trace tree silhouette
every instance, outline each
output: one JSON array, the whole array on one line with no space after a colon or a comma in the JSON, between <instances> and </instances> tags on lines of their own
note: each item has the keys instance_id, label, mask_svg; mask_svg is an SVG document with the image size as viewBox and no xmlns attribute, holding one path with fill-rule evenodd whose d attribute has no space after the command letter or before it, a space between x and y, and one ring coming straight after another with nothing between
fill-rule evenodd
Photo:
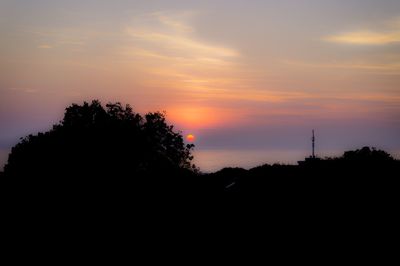
<instances>
[{"instance_id":1,"label":"tree silhouette","mask_svg":"<svg viewBox=\"0 0 400 266\"><path fill-rule=\"evenodd\" d=\"M364 147L362 149L358 149L354 151L346 151L340 159L350 161L365 161L378 162L389 161L393 161L394 159L390 154L382 150L377 150L376 148Z\"/></svg>"},{"instance_id":2,"label":"tree silhouette","mask_svg":"<svg viewBox=\"0 0 400 266\"><path fill-rule=\"evenodd\" d=\"M196 168L191 162L193 158L191 154L194 144L184 144L182 135L174 130L173 126L167 124L164 113L157 112L146 114L143 118L140 114L134 113L129 105L123 106L119 103L108 103L104 109L99 101L95 100L89 104L85 101L83 105L73 104L67 108L63 120L49 131L35 135L30 135L22 139L12 150L4 170L5 176L26 176L53 177L59 176L72 177L82 176L89 177L102 177L106 176L121 177L170 175L177 176L195 172Z\"/></svg>"}]
</instances>

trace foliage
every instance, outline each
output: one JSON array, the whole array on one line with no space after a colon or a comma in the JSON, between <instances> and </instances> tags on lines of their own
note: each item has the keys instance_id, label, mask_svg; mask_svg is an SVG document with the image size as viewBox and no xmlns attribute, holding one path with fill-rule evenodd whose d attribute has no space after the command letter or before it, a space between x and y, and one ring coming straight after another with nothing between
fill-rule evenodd
<instances>
[{"instance_id":1,"label":"foliage","mask_svg":"<svg viewBox=\"0 0 400 266\"><path fill-rule=\"evenodd\" d=\"M349 151L345 152L341 158L341 159L351 161L375 161L373 162L380 161L390 161L394 160L392 156L388 153L382 150L378 150L375 148L363 147L362 149L358 149L354 151Z\"/></svg>"},{"instance_id":2,"label":"foliage","mask_svg":"<svg viewBox=\"0 0 400 266\"><path fill-rule=\"evenodd\" d=\"M77 176L81 175L90 176L108 175L117 176L125 176L162 175L171 174L178 175L184 172L193 172L197 170L191 162L193 158L191 152L194 146L193 144L185 144L182 135L174 130L173 126L167 124L164 112L147 113L144 117L134 112L129 105L123 106L119 103L110 103L103 107L99 101L95 100L90 103L85 102L83 105L73 104L67 108L63 120L58 124L54 125L50 131L25 137L13 148L4 171L7 175L27 176L38 175L44 176L55 175Z\"/></svg>"}]
</instances>

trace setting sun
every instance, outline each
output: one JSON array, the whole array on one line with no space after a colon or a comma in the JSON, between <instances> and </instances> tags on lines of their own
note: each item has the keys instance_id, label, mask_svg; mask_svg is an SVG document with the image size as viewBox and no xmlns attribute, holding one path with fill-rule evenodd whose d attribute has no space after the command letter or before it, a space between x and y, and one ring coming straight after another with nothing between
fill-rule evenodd
<instances>
[{"instance_id":1,"label":"setting sun","mask_svg":"<svg viewBox=\"0 0 400 266\"><path fill-rule=\"evenodd\" d=\"M186 140L189 142L194 142L196 138L193 134L189 134L186 136Z\"/></svg>"}]
</instances>

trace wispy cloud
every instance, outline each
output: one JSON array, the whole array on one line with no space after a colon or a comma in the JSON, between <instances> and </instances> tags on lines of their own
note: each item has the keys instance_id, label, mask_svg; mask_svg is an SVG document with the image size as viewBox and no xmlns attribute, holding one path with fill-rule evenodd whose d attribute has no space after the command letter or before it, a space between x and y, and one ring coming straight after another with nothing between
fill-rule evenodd
<instances>
[{"instance_id":1,"label":"wispy cloud","mask_svg":"<svg viewBox=\"0 0 400 266\"><path fill-rule=\"evenodd\" d=\"M382 25L378 25L380 29L375 30L369 29L360 29L353 31L349 31L326 36L322 38L325 41L344 44L357 45L385 45L395 43L400 43L400 19L396 19L389 22L382 23Z\"/></svg>"},{"instance_id":2,"label":"wispy cloud","mask_svg":"<svg viewBox=\"0 0 400 266\"><path fill-rule=\"evenodd\" d=\"M193 12L190 12L186 11L188 12L183 12L179 14L178 15L179 18L176 17L177 14L173 15L174 16L169 15L164 12L155 12L150 14L149 16L157 19L159 22L167 27L179 32L192 32L194 31L193 27L182 21L180 20L183 19L193 16Z\"/></svg>"},{"instance_id":3,"label":"wispy cloud","mask_svg":"<svg viewBox=\"0 0 400 266\"><path fill-rule=\"evenodd\" d=\"M400 42L400 31L378 32L369 31L365 29L364 31L360 31L344 33L330 36L324 38L324 40L331 42L341 43L345 44L364 45L383 45Z\"/></svg>"},{"instance_id":4,"label":"wispy cloud","mask_svg":"<svg viewBox=\"0 0 400 266\"><path fill-rule=\"evenodd\" d=\"M4 90L16 92L29 93L36 93L39 91L36 89L31 88L15 87L10 87L12 88L7 88Z\"/></svg>"},{"instance_id":5,"label":"wispy cloud","mask_svg":"<svg viewBox=\"0 0 400 266\"><path fill-rule=\"evenodd\" d=\"M390 75L400 75L400 63L396 62L380 63L358 62L339 62L329 63L307 62L295 61L289 60L285 60L284 63L288 65L311 68L320 68L343 69L350 69L355 70L366 71L372 74L372 73Z\"/></svg>"},{"instance_id":6,"label":"wispy cloud","mask_svg":"<svg viewBox=\"0 0 400 266\"><path fill-rule=\"evenodd\" d=\"M200 56L223 57L234 57L238 55L238 54L235 50L223 47L212 45L202 42L196 40L191 37L184 34L169 34L161 32L158 32L146 29L128 29L128 33L132 36L140 40L159 45L164 46L164 47L180 53L180 55L187 57L188 56L193 57Z\"/></svg>"},{"instance_id":7,"label":"wispy cloud","mask_svg":"<svg viewBox=\"0 0 400 266\"><path fill-rule=\"evenodd\" d=\"M23 33L31 34L35 38L37 43L39 43L36 48L43 49L50 49L56 47L81 47L85 45L89 39L95 37L101 33L95 32L87 29L75 28L56 28L58 29L50 28L36 30L38 29L28 29L23 31Z\"/></svg>"},{"instance_id":8,"label":"wispy cloud","mask_svg":"<svg viewBox=\"0 0 400 266\"><path fill-rule=\"evenodd\" d=\"M125 29L125 33L132 39L130 45L122 48L122 53L134 57L136 62L142 62L142 70L146 69L148 73L175 79L175 87L187 87L201 84L204 85L207 81L212 82L215 78L220 79L235 67L235 61L240 55L238 51L228 46L207 41L197 35L196 31L191 22L194 16L193 12L156 12L135 18L131 25Z\"/></svg>"},{"instance_id":9,"label":"wispy cloud","mask_svg":"<svg viewBox=\"0 0 400 266\"><path fill-rule=\"evenodd\" d=\"M163 56L169 56L189 58L224 58L235 57L239 55L237 51L231 48L220 45L211 44L203 40L196 39L195 30L188 22L192 16L192 13L188 12L170 14L165 12L155 12L138 18L134 22L132 26L127 27L126 31L136 42L136 46L140 47L142 52L145 51L142 55L151 55L160 54ZM138 42L142 42L142 48Z\"/></svg>"},{"instance_id":10,"label":"wispy cloud","mask_svg":"<svg viewBox=\"0 0 400 266\"><path fill-rule=\"evenodd\" d=\"M46 44L42 44L38 46L38 48L43 49L49 49L53 48L53 46Z\"/></svg>"}]
</instances>

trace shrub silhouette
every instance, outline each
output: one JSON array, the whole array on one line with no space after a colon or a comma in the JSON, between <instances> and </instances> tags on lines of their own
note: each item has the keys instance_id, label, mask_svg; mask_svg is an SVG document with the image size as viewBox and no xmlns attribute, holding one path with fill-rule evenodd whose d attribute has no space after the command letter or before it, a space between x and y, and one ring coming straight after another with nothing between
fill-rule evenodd
<instances>
[{"instance_id":1,"label":"shrub silhouette","mask_svg":"<svg viewBox=\"0 0 400 266\"><path fill-rule=\"evenodd\" d=\"M81 105L74 104L67 108L63 120L49 131L35 135L30 135L22 139L12 150L4 170L5 176L34 177L56 177L60 176L71 177L83 176L88 177L123 177L169 175L182 175L195 172L196 168L191 162L192 158L191 151L195 145L185 144L180 133L175 131L172 125L167 124L164 114L159 112L149 113L143 117L139 114L135 113L129 105L123 106L119 103L108 103L104 109L99 101L95 100L90 103L85 102Z\"/></svg>"}]
</instances>

